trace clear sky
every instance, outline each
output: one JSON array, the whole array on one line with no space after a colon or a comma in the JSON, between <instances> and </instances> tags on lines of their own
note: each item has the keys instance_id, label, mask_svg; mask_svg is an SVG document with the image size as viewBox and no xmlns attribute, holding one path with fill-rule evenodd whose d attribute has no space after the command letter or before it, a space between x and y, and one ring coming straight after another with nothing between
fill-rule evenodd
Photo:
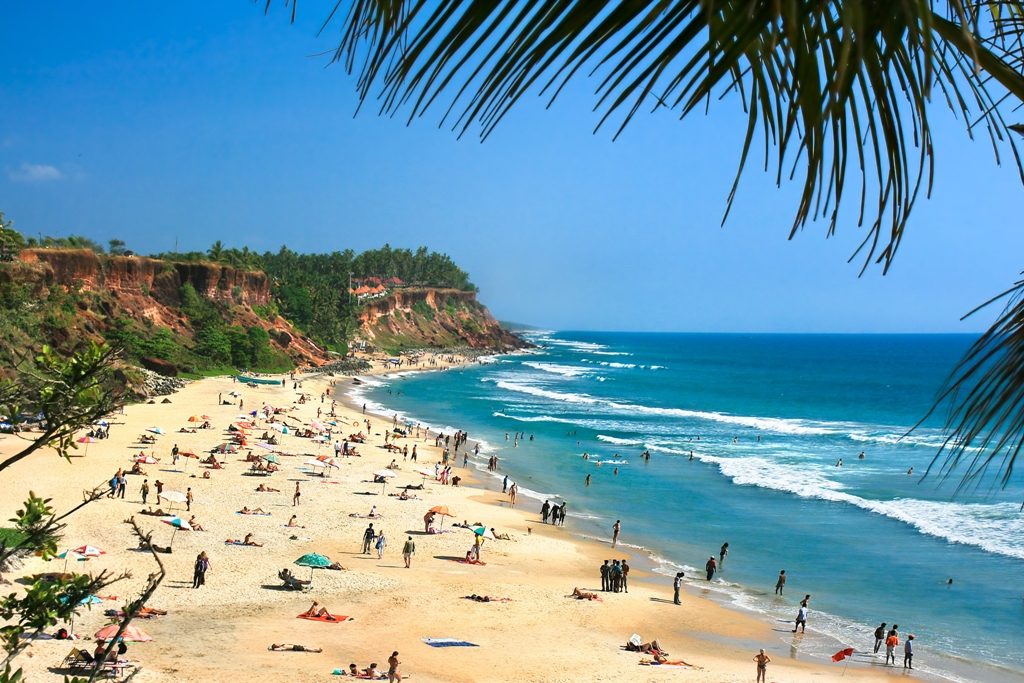
<instances>
[{"instance_id":1,"label":"clear sky","mask_svg":"<svg viewBox=\"0 0 1024 683\"><path fill-rule=\"evenodd\" d=\"M0 206L25 234L83 234L103 242L119 237L138 252L204 249L215 240L259 250L323 251L423 244L451 255L481 287L481 298L499 318L561 329L722 331L973 331L988 326L995 309L961 324L959 316L1013 282L1024 265L1024 194L1013 166L996 167L987 137L969 143L959 122L936 108L937 177L932 199L919 204L893 270L884 278L876 267L859 277L859 263L846 263L863 234L852 224L840 225L838 236L825 240L825 224L812 225L791 242L787 237L795 205L795 187L774 188L774 178L751 165L727 226L719 228L743 131L734 101L717 104L710 115L679 121L671 114L643 115L614 143L609 130L593 134L592 83L581 83L549 110L527 98L485 144L437 127L437 116L415 122L377 117L372 104L356 117L355 79L317 54L335 46L336 32L315 36L324 8L301 2L299 21L290 26L282 2L266 17L260 1L4 3L0 8L4 37L0 76Z\"/></svg>"}]
</instances>

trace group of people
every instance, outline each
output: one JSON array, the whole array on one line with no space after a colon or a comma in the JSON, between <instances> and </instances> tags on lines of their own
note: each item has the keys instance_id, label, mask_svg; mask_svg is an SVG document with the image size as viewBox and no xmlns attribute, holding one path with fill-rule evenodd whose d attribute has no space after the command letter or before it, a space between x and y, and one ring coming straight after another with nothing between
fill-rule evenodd
<instances>
[{"instance_id":1,"label":"group of people","mask_svg":"<svg viewBox=\"0 0 1024 683\"><path fill-rule=\"evenodd\" d=\"M567 503L563 501L561 504L552 504L546 499L541 507L541 514L543 523L548 523L550 518L550 523L557 526L564 525Z\"/></svg>"},{"instance_id":2,"label":"group of people","mask_svg":"<svg viewBox=\"0 0 1024 683\"><path fill-rule=\"evenodd\" d=\"M900 643L900 636L897 624L893 624L890 629L886 630L887 623L883 622L874 630L874 654L878 653L884 643L885 649L885 664L894 666L896 662L896 650ZM903 668L908 669L913 669L912 665L915 634L909 634L904 642L904 655Z\"/></svg>"},{"instance_id":3,"label":"group of people","mask_svg":"<svg viewBox=\"0 0 1024 683\"><path fill-rule=\"evenodd\" d=\"M605 560L599 569L601 578L601 590L605 592L624 592L628 593L628 576L630 568L625 558L621 560Z\"/></svg>"}]
</instances>

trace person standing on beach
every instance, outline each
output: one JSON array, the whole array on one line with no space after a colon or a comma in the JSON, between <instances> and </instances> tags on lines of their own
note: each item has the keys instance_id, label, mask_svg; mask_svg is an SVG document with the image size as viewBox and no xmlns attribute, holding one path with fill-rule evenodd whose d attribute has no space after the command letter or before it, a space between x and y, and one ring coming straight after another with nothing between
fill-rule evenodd
<instances>
[{"instance_id":1,"label":"person standing on beach","mask_svg":"<svg viewBox=\"0 0 1024 683\"><path fill-rule=\"evenodd\" d=\"M510 487L508 492L511 506L513 507L515 506L518 488L516 483L512 483L511 487Z\"/></svg>"},{"instance_id":2,"label":"person standing on beach","mask_svg":"<svg viewBox=\"0 0 1024 683\"><path fill-rule=\"evenodd\" d=\"M371 522L364 532L362 554L370 554L370 549L376 533Z\"/></svg>"},{"instance_id":3,"label":"person standing on beach","mask_svg":"<svg viewBox=\"0 0 1024 683\"><path fill-rule=\"evenodd\" d=\"M792 632L797 634L798 627L801 631L801 633L805 633L808 609L805 605L801 604L795 622L795 626Z\"/></svg>"},{"instance_id":4,"label":"person standing on beach","mask_svg":"<svg viewBox=\"0 0 1024 683\"><path fill-rule=\"evenodd\" d=\"M117 492L118 497L123 499L125 497L127 482L126 475L122 472L118 477Z\"/></svg>"},{"instance_id":5,"label":"person standing on beach","mask_svg":"<svg viewBox=\"0 0 1024 683\"><path fill-rule=\"evenodd\" d=\"M898 633L896 632L894 627L887 637L885 642L886 648L886 657L885 661L886 665L895 665L895 650L899 643Z\"/></svg>"},{"instance_id":6,"label":"person standing on beach","mask_svg":"<svg viewBox=\"0 0 1024 683\"><path fill-rule=\"evenodd\" d=\"M389 669L388 672L388 679L389 683L401 682L402 678L398 668L400 663L398 659L398 651L394 651L388 660Z\"/></svg>"},{"instance_id":7,"label":"person standing on beach","mask_svg":"<svg viewBox=\"0 0 1024 683\"><path fill-rule=\"evenodd\" d=\"M548 519L551 508L549 501L546 499L541 507L542 522L546 524L548 521Z\"/></svg>"},{"instance_id":8,"label":"person standing on beach","mask_svg":"<svg viewBox=\"0 0 1024 683\"><path fill-rule=\"evenodd\" d=\"M879 627L875 629L874 634L875 643L874 644L874 653L878 653L880 651L881 647L885 640L886 634L885 627L888 625L884 622L882 622Z\"/></svg>"},{"instance_id":9,"label":"person standing on beach","mask_svg":"<svg viewBox=\"0 0 1024 683\"><path fill-rule=\"evenodd\" d=\"M160 480L156 480L154 484L156 492L156 501L158 506L160 503L160 497L162 493L164 484Z\"/></svg>"},{"instance_id":10,"label":"person standing on beach","mask_svg":"<svg viewBox=\"0 0 1024 683\"><path fill-rule=\"evenodd\" d=\"M503 479L503 487L502 491L504 493L502 494L507 493L508 487L508 477L506 474Z\"/></svg>"},{"instance_id":11,"label":"person standing on beach","mask_svg":"<svg viewBox=\"0 0 1024 683\"><path fill-rule=\"evenodd\" d=\"M628 593L628 575L630 568L625 558L620 563L621 573L621 585L624 592Z\"/></svg>"},{"instance_id":12,"label":"person standing on beach","mask_svg":"<svg viewBox=\"0 0 1024 683\"><path fill-rule=\"evenodd\" d=\"M149 488L148 479L144 479L144 480L140 488L140 490L143 506L147 503Z\"/></svg>"},{"instance_id":13,"label":"person standing on beach","mask_svg":"<svg viewBox=\"0 0 1024 683\"><path fill-rule=\"evenodd\" d=\"M190 507L193 502L194 498L190 486L186 492L186 507L187 511L190 511Z\"/></svg>"},{"instance_id":14,"label":"person standing on beach","mask_svg":"<svg viewBox=\"0 0 1024 683\"><path fill-rule=\"evenodd\" d=\"M205 584L205 573L210 569L210 563L206 552L202 551L196 558L194 569L194 573L193 588L196 589Z\"/></svg>"},{"instance_id":15,"label":"person standing on beach","mask_svg":"<svg viewBox=\"0 0 1024 683\"><path fill-rule=\"evenodd\" d=\"M402 551L405 564L405 568L410 568L411 564L411 559L415 552L415 544L411 536L408 536Z\"/></svg>"},{"instance_id":16,"label":"person standing on beach","mask_svg":"<svg viewBox=\"0 0 1024 683\"><path fill-rule=\"evenodd\" d=\"M904 663L903 665L905 669L913 669L912 663L913 655L913 641L915 637L913 634L909 634L904 645Z\"/></svg>"},{"instance_id":17,"label":"person standing on beach","mask_svg":"<svg viewBox=\"0 0 1024 683\"><path fill-rule=\"evenodd\" d=\"M383 554L385 549L387 545L387 541L385 535L382 530L377 536L375 546L377 554L379 560L383 558Z\"/></svg>"},{"instance_id":18,"label":"person standing on beach","mask_svg":"<svg viewBox=\"0 0 1024 683\"><path fill-rule=\"evenodd\" d=\"M775 595L782 595L785 584L787 579L785 569L781 570L775 586Z\"/></svg>"},{"instance_id":19,"label":"person standing on beach","mask_svg":"<svg viewBox=\"0 0 1024 683\"><path fill-rule=\"evenodd\" d=\"M711 581L713 577L717 570L717 563L714 556L710 556L710 557L706 564L706 575L707 581Z\"/></svg>"},{"instance_id":20,"label":"person standing on beach","mask_svg":"<svg viewBox=\"0 0 1024 683\"><path fill-rule=\"evenodd\" d=\"M610 571L609 560L606 559L599 569L601 578L601 591L608 592L610 589Z\"/></svg>"},{"instance_id":21,"label":"person standing on beach","mask_svg":"<svg viewBox=\"0 0 1024 683\"><path fill-rule=\"evenodd\" d=\"M613 532L611 544L611 548L615 548L617 544L621 529L621 524L620 520L616 520L613 526Z\"/></svg>"},{"instance_id":22,"label":"person standing on beach","mask_svg":"<svg viewBox=\"0 0 1024 683\"><path fill-rule=\"evenodd\" d=\"M767 664L771 662L770 657L766 654L764 649L760 649L758 654L753 659L756 664L756 676L757 674L756 683L766 683L766 674Z\"/></svg>"},{"instance_id":23,"label":"person standing on beach","mask_svg":"<svg viewBox=\"0 0 1024 683\"><path fill-rule=\"evenodd\" d=\"M673 584L674 594L673 602L676 606L681 604L680 597L680 592L682 584L682 580L684 576L684 572L679 571L675 576L673 580Z\"/></svg>"},{"instance_id":24,"label":"person standing on beach","mask_svg":"<svg viewBox=\"0 0 1024 683\"><path fill-rule=\"evenodd\" d=\"M296 481L295 490L293 496L293 506L297 506L300 502L301 493L300 488L300 482Z\"/></svg>"},{"instance_id":25,"label":"person standing on beach","mask_svg":"<svg viewBox=\"0 0 1024 683\"><path fill-rule=\"evenodd\" d=\"M726 557L729 551L729 543L725 542L721 547L720 551L719 568L724 570L724 565Z\"/></svg>"}]
</instances>

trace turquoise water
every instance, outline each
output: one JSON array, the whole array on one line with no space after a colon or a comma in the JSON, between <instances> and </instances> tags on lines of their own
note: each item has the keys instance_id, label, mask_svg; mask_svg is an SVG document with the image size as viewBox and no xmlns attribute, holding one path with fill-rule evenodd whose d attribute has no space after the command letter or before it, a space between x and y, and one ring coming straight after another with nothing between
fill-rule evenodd
<instances>
[{"instance_id":1,"label":"turquoise water","mask_svg":"<svg viewBox=\"0 0 1024 683\"><path fill-rule=\"evenodd\" d=\"M859 649L870 645L872 628L883 620L915 635L920 667L953 679L1024 680L1024 650L1017 641L1024 630L1024 515L1020 512L1024 483L1018 475L1007 488L955 492L957 480L921 479L943 437L937 420L901 438L925 414L939 386L973 338L957 335L705 335L598 333L532 333L538 353L497 358L488 364L455 372L420 374L375 381L361 389L363 398L439 428L463 428L501 458L501 467L525 492L569 501L571 531L607 539L614 519L623 519L622 541L649 552L659 571L671 575L680 567L703 588L695 570L727 540L730 556L711 587L735 604L779 620L793 618L797 601L806 593L813 594L810 628ZM772 589L780 568L789 576L785 597L775 597ZM528 435L516 446L510 436L517 431ZM790 643L789 633L779 628L779 642Z\"/></svg>"}]
</instances>

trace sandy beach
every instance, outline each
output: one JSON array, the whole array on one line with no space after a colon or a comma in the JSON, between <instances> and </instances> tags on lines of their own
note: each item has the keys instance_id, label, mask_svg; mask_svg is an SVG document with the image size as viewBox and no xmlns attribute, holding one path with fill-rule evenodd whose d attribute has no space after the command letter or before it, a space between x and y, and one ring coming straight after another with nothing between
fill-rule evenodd
<instances>
[{"instance_id":1,"label":"sandy beach","mask_svg":"<svg viewBox=\"0 0 1024 683\"><path fill-rule=\"evenodd\" d=\"M172 465L172 446L206 457L211 449L228 440L226 429L244 412L274 406L277 420L293 426L330 419L332 382L352 380L317 376L304 379L299 385L247 387L222 377L193 382L163 403L131 405L111 419L111 438L81 448L68 463L47 452L28 458L6 472L0 512L9 519L30 489L51 499L59 512L79 501L82 491L104 483L142 451L160 460L144 467L148 475L129 475L126 497L99 500L72 516L63 542L68 549L88 543L105 551L101 557L68 566L72 571L132 570L133 578L109 587L116 599L83 610L73 629L91 650L94 633L111 620L102 614L136 593L154 567L150 554L140 551L125 520L132 516L161 546L171 542L173 529L156 517L141 515L140 483L160 480L168 490L194 493L190 512L174 507L186 519L193 514L205 530L174 533L172 554L161 556L169 573L149 605L169 612L168 616L136 621L154 641L129 645L127 658L141 668L136 681L208 681L258 675L259 680L329 680L333 669L376 662L384 672L391 652L398 650L402 674L422 681L662 681L754 681L757 647L769 648L768 681L873 680L903 671L801 660L798 648L781 648L773 626L699 596L685 593L681 607L672 604L671 581L637 570L630 574L629 593L603 594L600 603L569 598L572 589L599 590L598 566L605 558L634 558L630 552L572 538L570 529L542 524L533 500L521 498L517 508L488 482L477 480L459 457L452 472L463 478L459 487L445 486L414 471L418 467L430 469L442 458L431 437L397 439L398 446L418 447L418 463L411 463L382 447L392 421L337 403L335 436L343 438L372 424L368 441L324 477L314 475L306 461L333 449L292 434L277 434L280 470L269 476L251 476L246 456L269 426L258 419L247 447L223 457L223 469L211 469L192 458ZM30 681L57 680L58 665L73 645L66 641L40 640L17 660ZM313 570L309 592L285 591L277 572L286 567L305 580L312 570L292 564L297 557L315 551L345 566L345 571ZM633 633L658 641L672 659L684 659L695 668L641 666L646 656L622 648ZM459 563L473 543L473 531L451 526L464 520L509 534L511 540L487 540L482 550L483 567ZM363 532L370 522L388 538L383 558L361 552ZM295 618L314 601L352 620L326 623ZM450 507L443 533L424 534L423 514L436 504ZM8 580L44 571L60 571L64 561L32 558ZM200 551L208 552L211 564L204 587L192 589L193 562ZM268 652L270 643L296 643L324 649L322 653ZM451 638L473 642L479 647L429 647L424 638ZM372 482L373 474L394 460L400 467L386 485ZM208 415L213 428L181 433L192 415ZM417 548L411 569L404 568L401 547L410 535ZM165 431L153 445L140 445L137 440L151 426ZM413 500L400 500L398 486L423 484ZM19 443L13 436L1 436L0 453L10 453ZM262 547L225 545L250 533ZM464 598L472 594L500 597L509 601L482 603ZM264 509L268 516L235 514L243 507ZM244 405L218 403L236 391ZM301 488L300 505L292 505L296 482ZM285 526L294 513L301 528ZM256 492L261 483L280 492ZM375 505L379 519L364 518Z\"/></svg>"}]
</instances>

